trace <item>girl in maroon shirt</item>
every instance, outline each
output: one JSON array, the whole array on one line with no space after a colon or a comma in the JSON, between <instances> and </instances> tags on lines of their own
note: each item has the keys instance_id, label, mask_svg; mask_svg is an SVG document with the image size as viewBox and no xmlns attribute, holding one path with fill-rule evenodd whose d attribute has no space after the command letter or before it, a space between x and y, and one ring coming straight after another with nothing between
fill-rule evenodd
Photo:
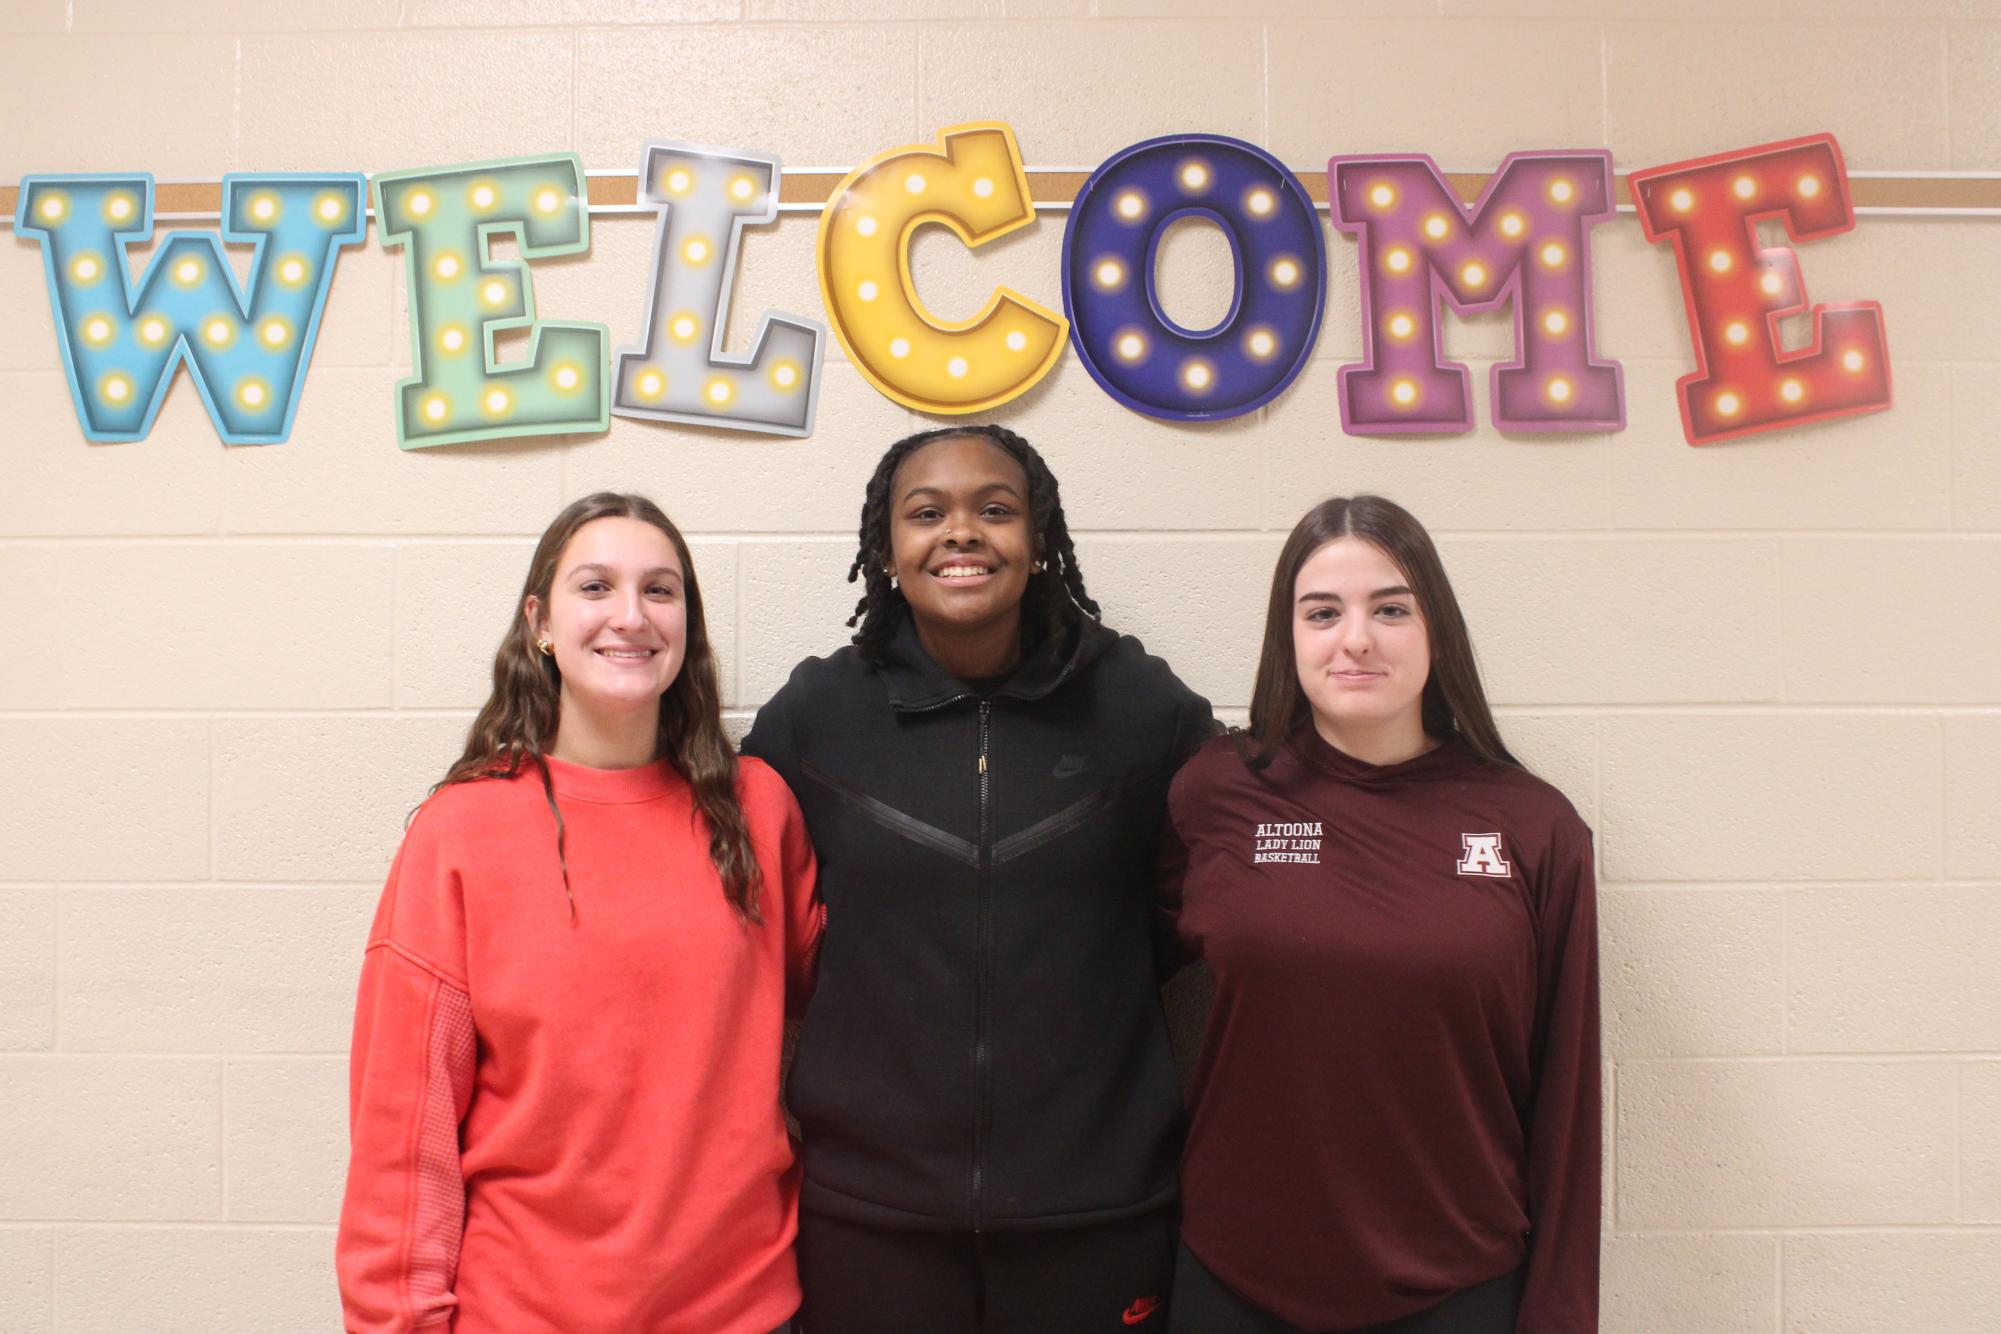
<instances>
[{"instance_id":1,"label":"girl in maroon shirt","mask_svg":"<svg viewBox=\"0 0 2001 1334\"><path fill-rule=\"evenodd\" d=\"M1502 744L1483 693L1463 618L1429 536L1407 511L1376 496L1332 499L1310 510L1290 534L1275 571L1248 730L1208 744L1173 783L1162 890L1182 943L1211 967L1217 990L1198 1065L1183 1176L1182 1246L1170 1309L1171 1329L1185 1333L1584 1334L1597 1328L1601 1100L1591 834L1561 793L1526 772Z\"/></svg>"}]
</instances>

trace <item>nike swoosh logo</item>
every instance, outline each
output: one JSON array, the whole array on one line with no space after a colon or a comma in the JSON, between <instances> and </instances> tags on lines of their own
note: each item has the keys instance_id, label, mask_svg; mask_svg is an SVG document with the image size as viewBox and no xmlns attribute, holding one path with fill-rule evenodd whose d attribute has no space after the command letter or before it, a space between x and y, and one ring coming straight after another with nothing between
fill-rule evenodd
<instances>
[{"instance_id":1,"label":"nike swoosh logo","mask_svg":"<svg viewBox=\"0 0 2001 1334\"><path fill-rule=\"evenodd\" d=\"M1128 1326L1140 1324L1148 1319L1159 1309L1159 1297L1147 1297L1136 1300L1122 1315L1122 1322Z\"/></svg>"}]
</instances>

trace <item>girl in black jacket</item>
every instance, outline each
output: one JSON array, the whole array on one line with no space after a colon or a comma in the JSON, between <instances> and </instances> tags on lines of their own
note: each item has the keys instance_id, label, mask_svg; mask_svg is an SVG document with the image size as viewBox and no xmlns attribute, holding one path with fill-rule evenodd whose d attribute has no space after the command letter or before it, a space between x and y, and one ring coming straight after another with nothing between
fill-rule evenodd
<instances>
[{"instance_id":1,"label":"girl in black jacket","mask_svg":"<svg viewBox=\"0 0 2001 1334\"><path fill-rule=\"evenodd\" d=\"M1078 569L1053 475L1027 441L997 425L924 431L889 448L869 484L851 579L865 579L853 646L804 662L759 714L743 748L774 766L800 798L817 850L829 925L788 1095L807 1144L799 1244L810 1334L1030 1334L1161 1327L1171 1274L1180 1109L1151 944L1151 861L1174 768L1212 728L1210 708L1135 640L1102 627Z\"/></svg>"}]
</instances>

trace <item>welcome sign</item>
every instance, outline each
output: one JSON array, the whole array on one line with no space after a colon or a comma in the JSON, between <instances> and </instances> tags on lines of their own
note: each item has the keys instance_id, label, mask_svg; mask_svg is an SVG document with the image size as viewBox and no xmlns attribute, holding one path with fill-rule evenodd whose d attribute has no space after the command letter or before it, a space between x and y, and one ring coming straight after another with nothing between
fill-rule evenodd
<instances>
[{"instance_id":1,"label":"welcome sign","mask_svg":"<svg viewBox=\"0 0 2001 1334\"><path fill-rule=\"evenodd\" d=\"M570 153L379 173L248 173L223 178L220 232L172 231L136 279L125 253L152 239L156 187L150 174L28 175L18 191L16 233L40 244L63 363L83 434L96 442L144 439L184 362L224 444L278 444L289 437L341 251L362 242L371 209L383 246L404 251L412 323L413 373L396 387L393 414L402 448L607 429L611 414L794 436L812 434L828 327L798 315L765 313L745 355L725 353L722 332L745 229L776 219L781 162L767 153L661 140L645 147L639 197L658 217L639 337L614 351L607 324L541 316L532 290L535 261L589 250L590 216L584 166ZM1329 261L1314 202L1295 173L1259 147L1231 137L1191 134L1149 140L1113 153L1079 190L1062 246L1060 308L999 287L970 321L943 322L920 303L909 266L912 233L937 222L974 248L1028 225L1037 211L1014 132L1004 122L970 122L870 158L836 186L820 217L816 268L831 330L864 378L892 400L936 416L989 412L1031 389L1070 347L1105 392L1138 414L1190 423L1240 416L1274 400L1304 368L1321 328ZM1474 428L1468 370L1442 354L1442 315L1513 309L1516 356L1493 369L1488 402L1500 431L1620 431L1626 422L1622 369L1595 349L1588 232L1617 211L1609 151L1514 152L1469 205L1427 155L1341 155L1327 166L1329 219L1357 240L1364 360L1340 369L1341 429L1355 435L1464 433ZM1626 180L1647 239L1674 248L1697 368L1676 386L1686 440L1695 445L1889 407L1892 383L1881 306L1872 300L1810 304L1795 249L1761 242L1757 225L1776 220L1794 242L1836 235L1856 225L1845 165L1833 135L1815 135L1632 172ZM1233 299L1218 325L1189 330L1163 311L1154 272L1166 229L1192 217L1221 229L1234 262ZM1779 320L1810 313L1808 344L1782 347ZM527 357L503 363L495 340L525 330ZM238 282L223 245L251 247L248 282ZM513 238L519 259L491 255L498 237Z\"/></svg>"}]
</instances>

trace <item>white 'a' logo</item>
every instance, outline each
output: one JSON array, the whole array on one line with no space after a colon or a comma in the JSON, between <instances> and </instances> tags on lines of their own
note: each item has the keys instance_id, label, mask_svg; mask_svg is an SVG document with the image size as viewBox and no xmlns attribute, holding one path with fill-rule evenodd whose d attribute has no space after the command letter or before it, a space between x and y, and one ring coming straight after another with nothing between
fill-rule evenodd
<instances>
[{"instance_id":1,"label":"white 'a' logo","mask_svg":"<svg viewBox=\"0 0 2001 1334\"><path fill-rule=\"evenodd\" d=\"M1502 836L1498 833L1462 834L1463 855L1457 864L1458 874L1503 877L1510 875L1511 868L1501 851Z\"/></svg>"}]
</instances>

